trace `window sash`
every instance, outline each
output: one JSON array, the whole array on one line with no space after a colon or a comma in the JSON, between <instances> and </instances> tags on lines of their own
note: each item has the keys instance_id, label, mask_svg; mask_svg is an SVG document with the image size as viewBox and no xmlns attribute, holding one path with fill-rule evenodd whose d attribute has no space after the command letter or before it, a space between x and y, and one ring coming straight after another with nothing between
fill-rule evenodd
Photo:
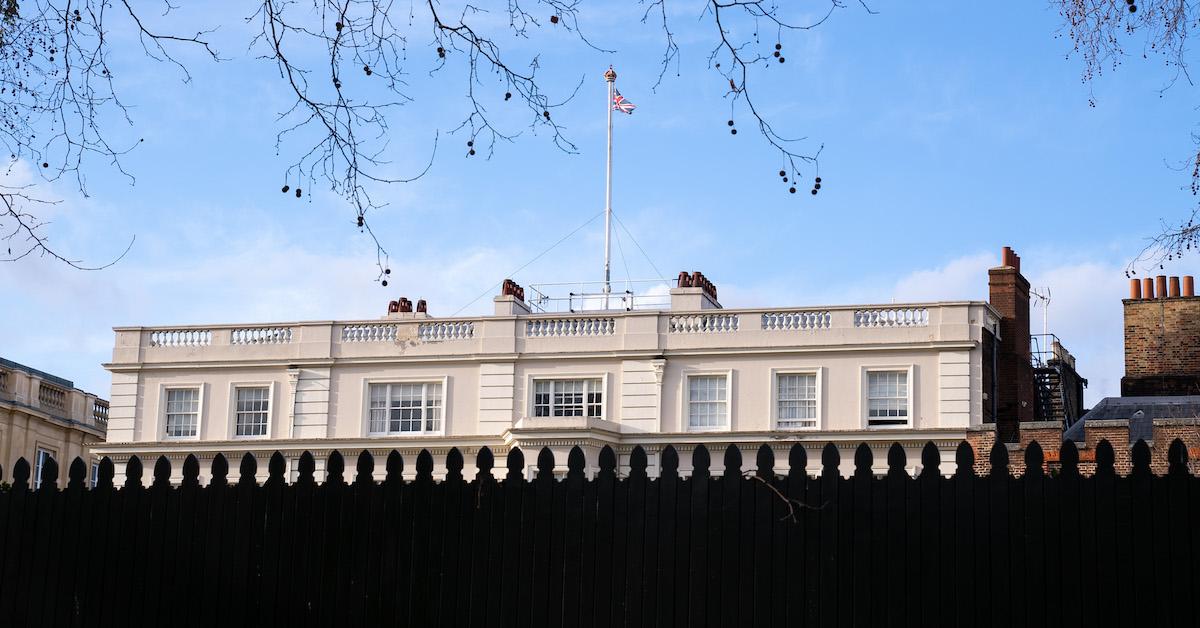
<instances>
[{"instance_id":1,"label":"window sash","mask_svg":"<svg viewBox=\"0 0 1200 628\"><path fill-rule=\"evenodd\" d=\"M727 427L728 421L727 376L690 376L688 380L688 428L702 429Z\"/></svg>"},{"instance_id":2,"label":"window sash","mask_svg":"<svg viewBox=\"0 0 1200 628\"><path fill-rule=\"evenodd\" d=\"M269 414L270 392L269 387L263 386L259 387L236 387L235 425L235 434L240 437L245 436L267 436Z\"/></svg>"},{"instance_id":3,"label":"window sash","mask_svg":"<svg viewBox=\"0 0 1200 628\"><path fill-rule=\"evenodd\" d=\"M197 430L199 411L199 388L172 388L166 390L165 433L167 437L188 437L197 435Z\"/></svg>"},{"instance_id":4,"label":"window sash","mask_svg":"<svg viewBox=\"0 0 1200 628\"><path fill-rule=\"evenodd\" d=\"M868 426L907 425L909 421L908 410L908 373L904 371L880 371L868 373L867 410Z\"/></svg>"},{"instance_id":5,"label":"window sash","mask_svg":"<svg viewBox=\"0 0 1200 628\"><path fill-rule=\"evenodd\" d=\"M576 417L603 418L603 378L585 378L583 379L540 379L534 381L533 415L538 418L553 417Z\"/></svg>"},{"instance_id":6,"label":"window sash","mask_svg":"<svg viewBox=\"0 0 1200 628\"><path fill-rule=\"evenodd\" d=\"M42 480L42 471L46 461L54 458L53 452L41 448L37 448L35 456L34 477L33 485L35 489L40 488Z\"/></svg>"},{"instance_id":7,"label":"window sash","mask_svg":"<svg viewBox=\"0 0 1200 628\"><path fill-rule=\"evenodd\" d=\"M442 382L407 382L391 384L369 384L369 422L368 431L372 434L421 434L440 433L442 429Z\"/></svg>"},{"instance_id":8,"label":"window sash","mask_svg":"<svg viewBox=\"0 0 1200 628\"><path fill-rule=\"evenodd\" d=\"M777 424L778 428L817 428L817 393L816 374L809 373L778 375L776 384Z\"/></svg>"}]
</instances>

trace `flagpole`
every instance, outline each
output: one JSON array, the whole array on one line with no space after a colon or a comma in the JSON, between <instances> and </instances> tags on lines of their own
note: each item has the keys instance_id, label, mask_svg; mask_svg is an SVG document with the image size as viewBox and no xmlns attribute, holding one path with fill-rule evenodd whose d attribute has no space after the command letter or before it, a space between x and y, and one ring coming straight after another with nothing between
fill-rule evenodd
<instances>
[{"instance_id":1,"label":"flagpole","mask_svg":"<svg viewBox=\"0 0 1200 628\"><path fill-rule=\"evenodd\" d=\"M614 96L616 74L611 65L604 75L607 85L607 164L605 214L605 244L604 267L604 308L608 309L611 290L611 242L611 230L612 208L611 204L612 192L612 161L613 127L612 120Z\"/></svg>"}]
</instances>

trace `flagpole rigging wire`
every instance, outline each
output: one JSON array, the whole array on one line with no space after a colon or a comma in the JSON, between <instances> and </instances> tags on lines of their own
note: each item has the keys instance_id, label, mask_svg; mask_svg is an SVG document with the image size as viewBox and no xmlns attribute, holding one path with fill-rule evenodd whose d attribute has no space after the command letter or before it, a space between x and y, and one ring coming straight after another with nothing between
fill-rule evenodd
<instances>
[{"instance_id":1,"label":"flagpole rigging wire","mask_svg":"<svg viewBox=\"0 0 1200 628\"><path fill-rule=\"evenodd\" d=\"M529 266L589 225L599 217L602 212L598 212L577 227L565 235L556 242L523 264L513 271L507 274L506 277L513 278L522 270ZM497 282L490 285L482 292L469 302L454 312L451 317L456 316L492 291L495 287L500 285L502 282Z\"/></svg>"}]
</instances>

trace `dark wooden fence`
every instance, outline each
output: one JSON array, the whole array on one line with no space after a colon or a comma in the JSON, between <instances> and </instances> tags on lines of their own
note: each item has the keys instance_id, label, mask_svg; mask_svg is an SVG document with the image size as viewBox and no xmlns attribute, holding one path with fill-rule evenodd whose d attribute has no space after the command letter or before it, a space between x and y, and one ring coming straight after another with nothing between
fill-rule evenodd
<instances>
[{"instance_id":1,"label":"dark wooden fence","mask_svg":"<svg viewBox=\"0 0 1200 628\"><path fill-rule=\"evenodd\" d=\"M694 475L680 479L675 449L663 451L661 478L647 478L645 452L634 450L629 477L617 477L615 454L604 449L597 478L585 479L582 451L571 451L566 479L554 480L552 453L540 451L537 478L526 481L522 452L509 452L507 478L494 478L492 453L480 452L474 479L463 478L463 456L451 450L445 481L434 481L430 453L417 457L415 481L401 480L404 462L395 451L386 461L387 480L373 482L374 461L366 452L358 458L356 476L346 483L341 455L330 456L325 483L314 483L312 456L304 455L298 481L287 485L279 453L269 461L270 480L255 484L256 460L242 459L239 480L230 485L225 458L214 460L212 483L200 488L196 459L185 461L182 486L171 487L169 463L158 460L150 486L144 488L140 461L130 459L122 487L113 487L113 463L104 460L96 489L85 489L86 466L76 459L63 490L56 488L57 467L46 464L41 489L29 490L29 466L22 461L14 470L12 489L0 492L0 624L7 626L519 626L1008 626L1195 625L1200 578L1200 483L1188 473L1183 443L1171 445L1169 474L1153 476L1145 442L1134 447L1134 471L1125 478L1113 473L1113 448L1101 442L1095 476L1080 477L1074 445L1063 446L1060 473L1043 475L1041 449L1034 443L1025 454L1030 473L1012 478L1004 446L993 449L989 475L975 476L971 447L960 445L955 476L940 475L937 448L926 446L919 478L905 474L903 449L891 447L886 477L872 476L870 449L859 447L853 477L839 478L837 448L825 447L820 477L805 476L805 449L796 445L782 474L769 448L761 448L754 469L745 469L738 449L726 450L723 471L711 471L708 450L693 450Z\"/></svg>"}]
</instances>

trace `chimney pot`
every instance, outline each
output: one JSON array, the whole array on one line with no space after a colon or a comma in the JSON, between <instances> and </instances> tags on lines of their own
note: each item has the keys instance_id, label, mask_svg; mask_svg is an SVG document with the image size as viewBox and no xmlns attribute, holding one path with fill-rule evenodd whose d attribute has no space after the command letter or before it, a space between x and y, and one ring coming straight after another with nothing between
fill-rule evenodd
<instances>
[{"instance_id":1,"label":"chimney pot","mask_svg":"<svg viewBox=\"0 0 1200 628\"><path fill-rule=\"evenodd\" d=\"M1179 277L1175 276L1171 276L1169 279L1169 296L1173 298L1178 298L1180 295L1180 281Z\"/></svg>"},{"instance_id":2,"label":"chimney pot","mask_svg":"<svg viewBox=\"0 0 1200 628\"><path fill-rule=\"evenodd\" d=\"M1191 297L1195 296L1194 289L1194 280L1193 276L1184 276L1183 280L1182 297Z\"/></svg>"},{"instance_id":3,"label":"chimney pot","mask_svg":"<svg viewBox=\"0 0 1200 628\"><path fill-rule=\"evenodd\" d=\"M1151 278L1147 277L1142 280L1143 284L1143 299L1155 299L1154 280Z\"/></svg>"},{"instance_id":4,"label":"chimney pot","mask_svg":"<svg viewBox=\"0 0 1200 628\"><path fill-rule=\"evenodd\" d=\"M421 313L427 313L427 303L425 299L421 299L417 301L416 308L416 312Z\"/></svg>"},{"instance_id":5,"label":"chimney pot","mask_svg":"<svg viewBox=\"0 0 1200 628\"><path fill-rule=\"evenodd\" d=\"M690 282L688 273L685 271L681 271L678 276L677 283L677 287L682 288L689 287Z\"/></svg>"},{"instance_id":6,"label":"chimney pot","mask_svg":"<svg viewBox=\"0 0 1200 628\"><path fill-rule=\"evenodd\" d=\"M1142 290L1141 281L1135 278L1130 279L1130 294L1129 298L1132 300L1140 300L1142 297Z\"/></svg>"},{"instance_id":7,"label":"chimney pot","mask_svg":"<svg viewBox=\"0 0 1200 628\"><path fill-rule=\"evenodd\" d=\"M388 307L387 312L390 314L399 312L399 301L393 300L388 303Z\"/></svg>"},{"instance_id":8,"label":"chimney pot","mask_svg":"<svg viewBox=\"0 0 1200 628\"><path fill-rule=\"evenodd\" d=\"M1155 279L1155 293L1157 298L1167 298L1167 279L1165 275L1158 275Z\"/></svg>"}]
</instances>

